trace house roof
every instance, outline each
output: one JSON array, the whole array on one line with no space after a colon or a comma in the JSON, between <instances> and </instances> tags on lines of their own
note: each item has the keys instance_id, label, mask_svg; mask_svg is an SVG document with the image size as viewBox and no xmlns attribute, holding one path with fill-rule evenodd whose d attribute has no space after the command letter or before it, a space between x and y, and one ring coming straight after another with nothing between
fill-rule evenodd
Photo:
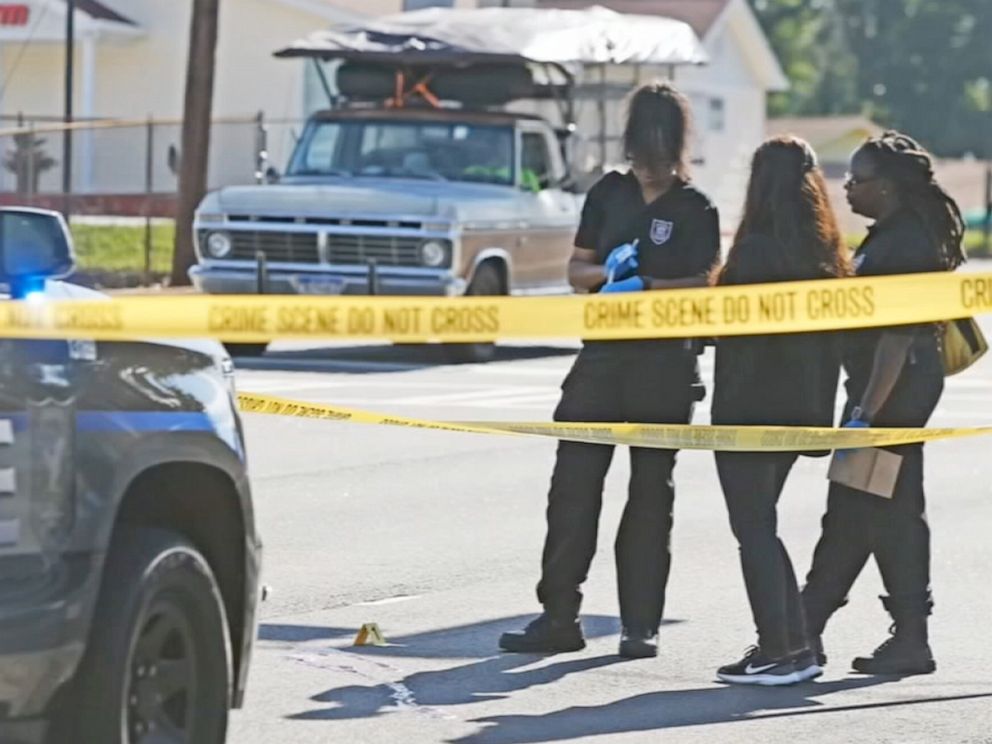
<instances>
[{"instance_id":1,"label":"house roof","mask_svg":"<svg viewBox=\"0 0 992 744\"><path fill-rule=\"evenodd\" d=\"M767 121L766 130L768 135L791 134L803 138L815 148L829 144L854 134L872 136L879 134L884 130L867 117L856 115L846 115L844 116L798 117L786 117L772 118Z\"/></svg>"},{"instance_id":2,"label":"house roof","mask_svg":"<svg viewBox=\"0 0 992 744\"><path fill-rule=\"evenodd\" d=\"M685 22L691 26L698 36L703 37L707 34L727 7L734 0L537 0L536 7L583 8L593 5L600 5L622 13L645 15L658 15Z\"/></svg>"},{"instance_id":3,"label":"house roof","mask_svg":"<svg viewBox=\"0 0 992 744\"><path fill-rule=\"evenodd\" d=\"M75 0L76 9L96 20L101 20L114 22L132 26L138 26L134 21L118 13L114 10L98 0Z\"/></svg>"},{"instance_id":4,"label":"house roof","mask_svg":"<svg viewBox=\"0 0 992 744\"><path fill-rule=\"evenodd\" d=\"M341 7L339 2L331 0L274 0L274 1L298 10L318 16L333 24L347 24L359 22L369 15L354 10Z\"/></svg>"}]
</instances>

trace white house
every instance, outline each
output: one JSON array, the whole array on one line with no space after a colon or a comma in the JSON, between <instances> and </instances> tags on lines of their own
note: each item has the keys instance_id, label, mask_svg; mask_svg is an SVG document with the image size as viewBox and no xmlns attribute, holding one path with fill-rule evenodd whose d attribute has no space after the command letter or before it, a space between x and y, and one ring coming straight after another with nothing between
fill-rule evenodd
<instances>
[{"instance_id":1,"label":"white house","mask_svg":"<svg viewBox=\"0 0 992 744\"><path fill-rule=\"evenodd\" d=\"M77 118L177 120L182 114L192 0L76 0L75 113ZM263 110L271 118L299 119L304 115L311 86L303 61L275 61L272 51L320 27L359 20L365 12L392 12L399 9L400 0L222 0L214 106L215 117L250 117ZM15 126L19 120L42 124L63 115L66 0L0 0L0 128ZM74 191L140 191L144 189L145 127L75 135ZM250 177L253 171L254 129L249 125L216 127L213 171L220 180ZM178 126L162 126L155 131L156 190L174 190L174 180L165 165L167 146L178 143ZM59 166L47 171L40 182L41 191L58 191L61 181ZM46 135L46 153L58 161L61 154L61 136ZM8 169L0 168L0 192L11 190L13 177ZM0 155L10 153L10 139L0 137Z\"/></svg>"}]
</instances>

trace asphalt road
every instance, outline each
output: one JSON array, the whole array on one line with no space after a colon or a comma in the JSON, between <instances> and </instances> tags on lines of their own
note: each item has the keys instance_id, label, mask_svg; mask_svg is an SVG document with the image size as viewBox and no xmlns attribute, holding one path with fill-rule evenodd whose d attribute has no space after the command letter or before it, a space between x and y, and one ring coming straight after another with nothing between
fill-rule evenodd
<instances>
[{"instance_id":1,"label":"asphalt road","mask_svg":"<svg viewBox=\"0 0 992 744\"><path fill-rule=\"evenodd\" d=\"M754 639L737 558L710 453L682 453L678 466L674 562L659 659L622 662L616 655L618 630L611 544L625 496L626 458L618 456L608 482L597 560L587 586L584 625L590 643L584 652L547 657L500 655L495 645L500 631L519 627L538 611L534 594L554 443L521 438L461 435L248 415L246 423L258 517L266 544L265 581L273 591L264 606L246 708L233 716L230 741L237 744L343 742L655 742L877 742L881 743L992 742L992 596L987 575L992 564L992 461L989 438L929 445L927 479L934 547L935 613L931 630L939 670L931 676L901 679L849 675L848 660L882 641L889 622L877 599L881 584L871 564L824 637L831 663L819 681L783 689L730 688L713 681L716 666L736 659ZM240 366L240 389L433 418L548 420L576 348L564 345L502 348L498 361L485 365L444 365L438 348L340 347L306 352L283 347ZM803 458L794 470L781 503L781 530L799 571L807 568L825 501L825 461ZM934 425L992 425L992 358L949 383ZM355 632L366 622L378 622L390 646L353 648ZM696 423L708 422L708 401L697 410Z\"/></svg>"}]
</instances>

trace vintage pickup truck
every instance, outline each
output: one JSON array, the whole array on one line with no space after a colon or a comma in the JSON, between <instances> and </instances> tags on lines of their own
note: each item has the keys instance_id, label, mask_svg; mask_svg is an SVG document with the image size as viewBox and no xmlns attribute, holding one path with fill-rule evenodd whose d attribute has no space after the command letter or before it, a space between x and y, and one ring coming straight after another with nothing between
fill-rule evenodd
<instances>
[{"instance_id":1,"label":"vintage pickup truck","mask_svg":"<svg viewBox=\"0 0 992 744\"><path fill-rule=\"evenodd\" d=\"M555 131L541 118L500 112L379 107L334 110L316 114L307 124L284 175L274 184L225 188L206 197L199 207L194 225L199 261L190 274L197 288L208 293L253 293L259 290L260 256L264 257L264 291L274 293L430 295L494 295L568 292L566 269L578 216L577 196L568 190L567 173ZM482 345L463 345L456 349L469 358L485 358L492 350Z\"/></svg>"}]
</instances>

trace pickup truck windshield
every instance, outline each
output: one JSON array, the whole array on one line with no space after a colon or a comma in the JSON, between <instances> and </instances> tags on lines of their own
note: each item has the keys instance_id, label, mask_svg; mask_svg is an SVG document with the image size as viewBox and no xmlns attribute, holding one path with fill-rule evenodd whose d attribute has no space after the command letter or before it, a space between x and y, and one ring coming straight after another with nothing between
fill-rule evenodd
<instances>
[{"instance_id":1,"label":"pickup truck windshield","mask_svg":"<svg viewBox=\"0 0 992 744\"><path fill-rule=\"evenodd\" d=\"M512 127L476 125L453 122L405 122L368 120L364 121L313 121L307 127L292 157L287 176L378 176L475 182L508 185L513 184L514 140Z\"/></svg>"}]
</instances>

